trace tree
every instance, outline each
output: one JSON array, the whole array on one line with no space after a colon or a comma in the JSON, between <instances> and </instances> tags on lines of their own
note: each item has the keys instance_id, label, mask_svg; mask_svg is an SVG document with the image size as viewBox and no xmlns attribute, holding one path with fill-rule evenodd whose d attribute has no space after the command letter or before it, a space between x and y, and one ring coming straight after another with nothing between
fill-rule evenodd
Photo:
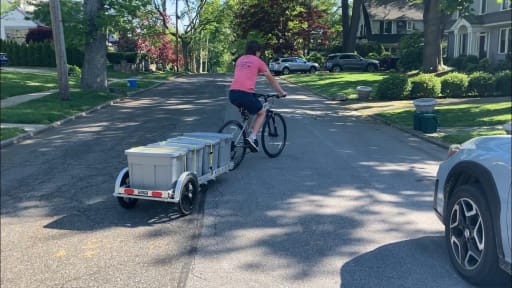
<instances>
[{"instance_id":1,"label":"tree","mask_svg":"<svg viewBox=\"0 0 512 288\"><path fill-rule=\"evenodd\" d=\"M70 0L60 0L61 14L63 25L63 29L66 43L66 47L78 47L83 48L84 42L83 10L83 6L80 1ZM49 2L45 1L46 2L39 2L34 4L35 9L32 14L32 19L39 21L46 24L50 24L51 20L50 7Z\"/></svg>"},{"instance_id":2,"label":"tree","mask_svg":"<svg viewBox=\"0 0 512 288\"><path fill-rule=\"evenodd\" d=\"M84 18L86 25L86 39L84 53L84 63L82 69L82 75L80 85L83 90L107 90L106 55L107 48L106 45L106 36L104 27L101 26L102 22L100 21L105 14L104 2L101 0L84 0Z\"/></svg>"}]
</instances>

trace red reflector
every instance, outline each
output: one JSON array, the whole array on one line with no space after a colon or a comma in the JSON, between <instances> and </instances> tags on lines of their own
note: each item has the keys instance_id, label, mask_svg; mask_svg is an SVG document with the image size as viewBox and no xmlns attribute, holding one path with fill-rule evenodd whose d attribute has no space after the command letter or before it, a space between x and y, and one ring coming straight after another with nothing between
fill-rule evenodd
<instances>
[{"instance_id":1,"label":"red reflector","mask_svg":"<svg viewBox=\"0 0 512 288\"><path fill-rule=\"evenodd\" d=\"M126 194L130 194L128 195L134 194L134 189L126 188L125 187L124 192Z\"/></svg>"},{"instance_id":2,"label":"red reflector","mask_svg":"<svg viewBox=\"0 0 512 288\"><path fill-rule=\"evenodd\" d=\"M158 191L152 191L151 194L154 198L155 197L161 198L162 196L162 192Z\"/></svg>"}]
</instances>

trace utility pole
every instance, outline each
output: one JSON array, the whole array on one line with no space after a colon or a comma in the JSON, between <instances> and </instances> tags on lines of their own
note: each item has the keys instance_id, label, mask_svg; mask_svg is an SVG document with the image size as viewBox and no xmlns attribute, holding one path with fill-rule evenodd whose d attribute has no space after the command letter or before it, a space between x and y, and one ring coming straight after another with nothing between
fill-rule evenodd
<instances>
[{"instance_id":1,"label":"utility pole","mask_svg":"<svg viewBox=\"0 0 512 288\"><path fill-rule=\"evenodd\" d=\"M68 74L67 59L65 47L63 27L62 20L60 4L60 0L50 0L49 3L50 8L52 29L55 51L59 92L61 100L69 100L69 87Z\"/></svg>"},{"instance_id":2,"label":"utility pole","mask_svg":"<svg viewBox=\"0 0 512 288\"><path fill-rule=\"evenodd\" d=\"M179 13L178 6L178 0L176 0L175 13L176 11L176 49L175 47L176 53L176 72L179 72L179 37L178 24L179 18L178 11Z\"/></svg>"}]
</instances>

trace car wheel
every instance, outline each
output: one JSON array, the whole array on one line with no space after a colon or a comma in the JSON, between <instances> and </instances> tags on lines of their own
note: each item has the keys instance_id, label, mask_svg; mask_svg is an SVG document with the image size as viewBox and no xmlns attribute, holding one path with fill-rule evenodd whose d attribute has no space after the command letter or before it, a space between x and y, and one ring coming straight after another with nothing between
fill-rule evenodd
<instances>
[{"instance_id":1,"label":"car wheel","mask_svg":"<svg viewBox=\"0 0 512 288\"><path fill-rule=\"evenodd\" d=\"M332 67L332 71L335 72L341 72L342 70L342 68L340 66L336 65Z\"/></svg>"},{"instance_id":2,"label":"car wheel","mask_svg":"<svg viewBox=\"0 0 512 288\"><path fill-rule=\"evenodd\" d=\"M377 69L378 68L374 65L368 65L367 67L367 71L370 72L375 72Z\"/></svg>"},{"instance_id":3,"label":"car wheel","mask_svg":"<svg viewBox=\"0 0 512 288\"><path fill-rule=\"evenodd\" d=\"M313 74L316 73L317 69L315 67L311 67L309 70L309 73Z\"/></svg>"},{"instance_id":4,"label":"car wheel","mask_svg":"<svg viewBox=\"0 0 512 288\"><path fill-rule=\"evenodd\" d=\"M475 185L463 185L455 189L453 196L449 199L447 213L447 217L445 227L445 239L448 249L449 257L456 270L465 278L474 284L493 283L499 281L502 273L498 266L498 261L495 237L490 210L484 197L484 193L480 187Z\"/></svg>"},{"instance_id":5,"label":"car wheel","mask_svg":"<svg viewBox=\"0 0 512 288\"><path fill-rule=\"evenodd\" d=\"M287 67L283 68L282 73L283 75L287 75L291 73L290 72L289 68L285 68Z\"/></svg>"}]
</instances>

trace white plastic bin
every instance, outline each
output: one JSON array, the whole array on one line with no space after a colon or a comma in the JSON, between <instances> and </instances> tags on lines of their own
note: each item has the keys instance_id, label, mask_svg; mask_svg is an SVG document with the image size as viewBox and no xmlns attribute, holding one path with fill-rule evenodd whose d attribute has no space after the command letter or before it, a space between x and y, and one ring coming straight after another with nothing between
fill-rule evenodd
<instances>
[{"instance_id":1,"label":"white plastic bin","mask_svg":"<svg viewBox=\"0 0 512 288\"><path fill-rule=\"evenodd\" d=\"M225 166L229 164L231 160L231 147L232 135L224 133L200 132L194 132L192 133L184 133L184 137L190 137L202 139L208 139L215 140L219 141L218 159L219 167Z\"/></svg>"},{"instance_id":2,"label":"white plastic bin","mask_svg":"<svg viewBox=\"0 0 512 288\"><path fill-rule=\"evenodd\" d=\"M202 175L210 173L213 169L217 169L219 167L218 162L218 153L220 144L219 140L204 139L193 137L180 136L173 138L167 139L167 141L172 142L190 144L195 144L204 145L202 169L203 171Z\"/></svg>"},{"instance_id":3,"label":"white plastic bin","mask_svg":"<svg viewBox=\"0 0 512 288\"><path fill-rule=\"evenodd\" d=\"M145 146L141 147L135 147L124 151L128 159L128 165L130 181L130 186L137 189L168 190L172 189L175 182L185 170L186 154L186 150L169 147L152 147Z\"/></svg>"},{"instance_id":4,"label":"white plastic bin","mask_svg":"<svg viewBox=\"0 0 512 288\"><path fill-rule=\"evenodd\" d=\"M204 144L196 143L184 143L172 141L172 138L167 141L163 141L147 145L149 147L170 147L183 150L187 152L185 167L186 171L194 172L198 176L203 176L203 170L202 166L203 164L203 160Z\"/></svg>"}]
</instances>

